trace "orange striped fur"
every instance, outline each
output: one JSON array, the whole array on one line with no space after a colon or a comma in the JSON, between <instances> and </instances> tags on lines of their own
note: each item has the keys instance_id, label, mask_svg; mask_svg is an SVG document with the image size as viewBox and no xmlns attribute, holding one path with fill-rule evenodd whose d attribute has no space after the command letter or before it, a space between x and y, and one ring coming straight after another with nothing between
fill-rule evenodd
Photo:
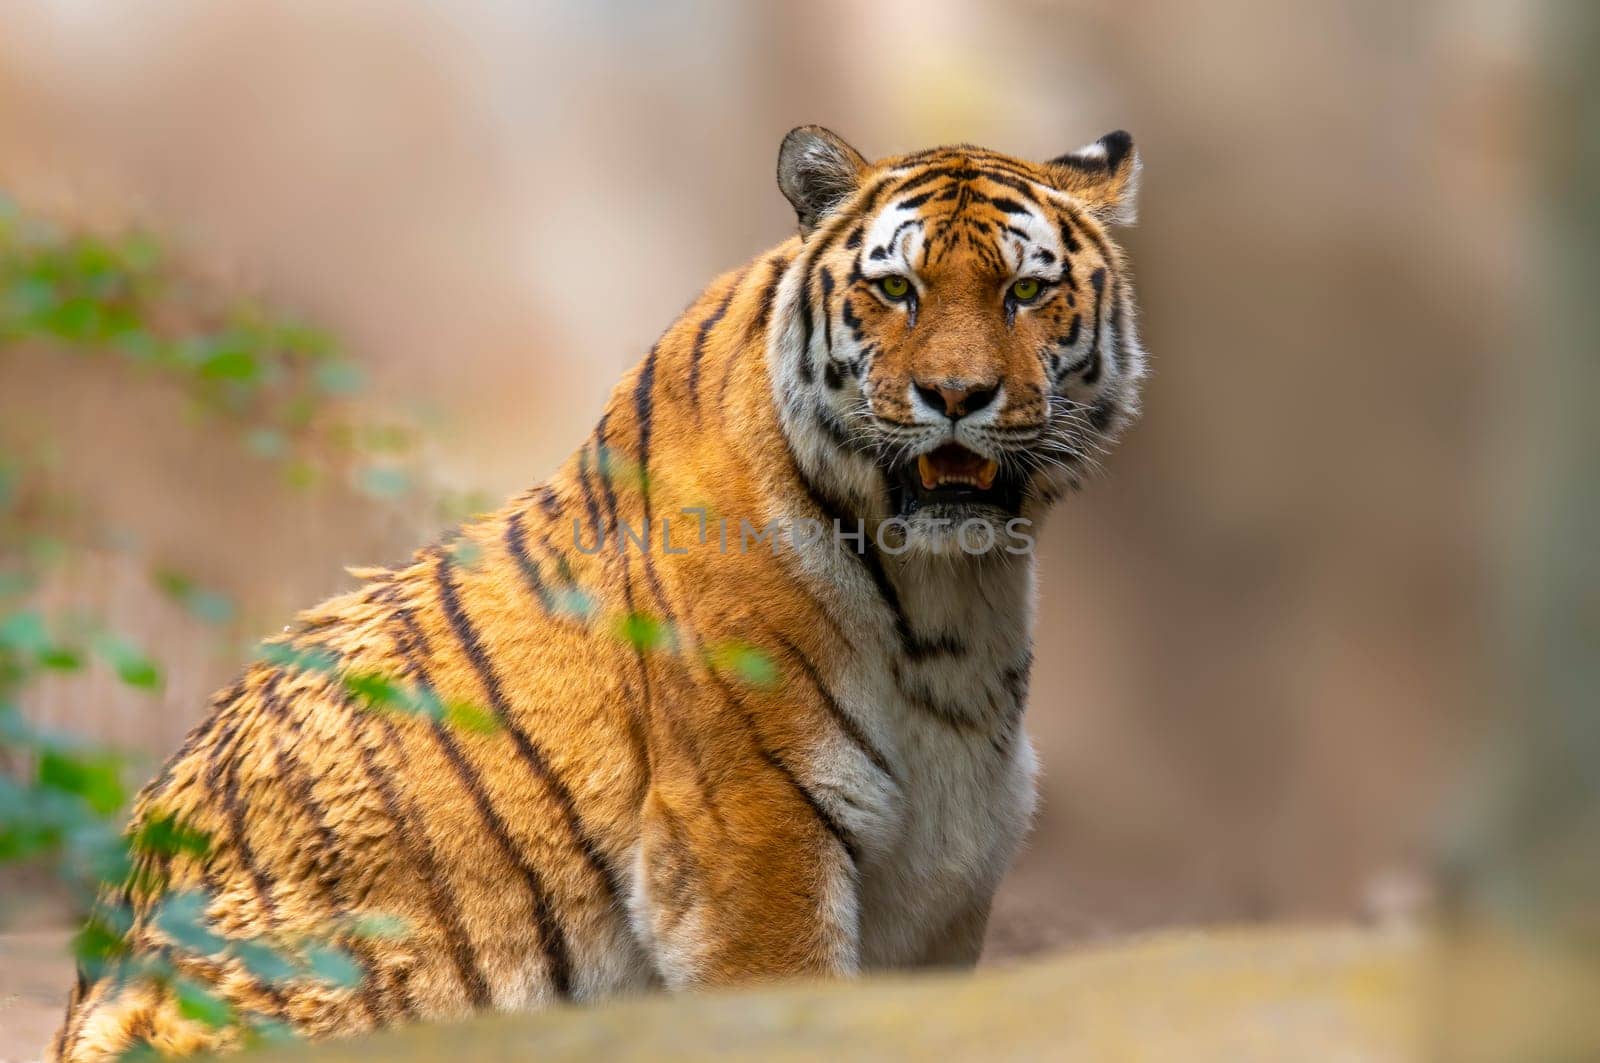
<instances>
[{"instance_id":1,"label":"orange striped fur","mask_svg":"<svg viewBox=\"0 0 1600 1063\"><path fill-rule=\"evenodd\" d=\"M1135 411L1143 360L1134 330L1131 281L1106 225L1131 219L1137 160L1124 133L1037 166L964 145L869 163L832 134L807 126L784 141L778 180L799 214L802 234L714 281L615 390L596 429L555 476L436 547L303 615L279 646L330 653L342 674L379 673L483 709L493 729L362 708L335 676L284 661L252 664L139 798L133 821L173 813L213 838L207 856L162 861L166 889L205 889L217 933L290 942L356 914L396 916L406 930L396 938L343 937L365 972L359 987L263 982L227 956L187 957L181 970L237 1007L317 1037L660 987L679 989L977 960L992 893L1024 835L1033 807L1033 754L1019 726L1031 658L1032 560L1023 553L960 550L935 518L1035 519L1080 478ZM79 980L51 1058L102 1061L141 1041L167 1054L234 1046L240 1037L184 1018L169 991L110 978ZM867 536L740 549L739 520L758 528L775 519L836 521ZM130 889L135 953L160 946L150 890ZM618 538L648 525L649 549ZM876 538L897 515L899 538Z\"/></svg>"}]
</instances>

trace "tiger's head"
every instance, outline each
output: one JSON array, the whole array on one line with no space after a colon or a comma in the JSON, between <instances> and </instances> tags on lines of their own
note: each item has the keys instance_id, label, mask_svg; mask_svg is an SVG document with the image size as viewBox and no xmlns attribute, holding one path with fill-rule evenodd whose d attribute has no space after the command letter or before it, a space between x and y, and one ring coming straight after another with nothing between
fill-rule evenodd
<instances>
[{"instance_id":1,"label":"tiger's head","mask_svg":"<svg viewBox=\"0 0 1600 1063\"><path fill-rule=\"evenodd\" d=\"M1040 516L1069 486L1074 488L1136 411L1145 361L1135 330L1131 279L1106 227L1133 222L1139 161L1128 133L1114 132L1079 150L1038 165L969 146L939 148L871 163L831 131L808 125L789 132L778 155L778 183L799 217L802 243L778 291L767 355L784 428L803 471L814 484L849 500L854 512L905 521L909 544L940 553L956 549L955 529L973 518L991 525Z\"/></svg>"}]
</instances>

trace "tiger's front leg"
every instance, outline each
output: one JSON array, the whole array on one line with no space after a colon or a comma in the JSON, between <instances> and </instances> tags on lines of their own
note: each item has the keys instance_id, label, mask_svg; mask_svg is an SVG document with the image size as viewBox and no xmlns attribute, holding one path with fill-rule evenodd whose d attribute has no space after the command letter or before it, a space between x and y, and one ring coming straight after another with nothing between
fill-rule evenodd
<instances>
[{"instance_id":1,"label":"tiger's front leg","mask_svg":"<svg viewBox=\"0 0 1600 1063\"><path fill-rule=\"evenodd\" d=\"M808 977L849 976L859 969L858 907L854 857L823 811L806 799L781 767L766 762L735 770L733 783L720 779L714 792L700 792L697 783L686 779L657 781L645 803L632 903L634 927L650 947L660 978L673 990Z\"/></svg>"}]
</instances>

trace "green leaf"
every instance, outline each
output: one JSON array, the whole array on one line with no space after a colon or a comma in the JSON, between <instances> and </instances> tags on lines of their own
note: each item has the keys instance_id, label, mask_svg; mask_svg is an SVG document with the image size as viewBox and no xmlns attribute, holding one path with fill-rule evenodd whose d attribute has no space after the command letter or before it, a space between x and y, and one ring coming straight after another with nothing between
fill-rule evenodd
<instances>
[{"instance_id":1,"label":"green leaf","mask_svg":"<svg viewBox=\"0 0 1600 1063\"><path fill-rule=\"evenodd\" d=\"M235 611L232 600L226 595L220 592L197 588L186 600L186 604L192 613L202 620L215 624L225 623L232 619Z\"/></svg>"},{"instance_id":2,"label":"green leaf","mask_svg":"<svg viewBox=\"0 0 1600 1063\"><path fill-rule=\"evenodd\" d=\"M259 376L261 368L256 357L248 351L231 347L223 347L212 352L202 360L199 366L200 376L205 379L214 380L251 381Z\"/></svg>"},{"instance_id":3,"label":"green leaf","mask_svg":"<svg viewBox=\"0 0 1600 1063\"><path fill-rule=\"evenodd\" d=\"M36 580L29 572L18 570L5 570L0 572L0 598L20 596L30 592L36 587Z\"/></svg>"},{"instance_id":4,"label":"green leaf","mask_svg":"<svg viewBox=\"0 0 1600 1063\"><path fill-rule=\"evenodd\" d=\"M116 1063L159 1063L165 1057L152 1045L148 1041L140 1040L123 1050L116 1058Z\"/></svg>"},{"instance_id":5,"label":"green leaf","mask_svg":"<svg viewBox=\"0 0 1600 1063\"><path fill-rule=\"evenodd\" d=\"M117 674L124 683L134 687L153 690L160 687L162 679L159 669L149 659L125 659L116 665Z\"/></svg>"},{"instance_id":6,"label":"green leaf","mask_svg":"<svg viewBox=\"0 0 1600 1063\"><path fill-rule=\"evenodd\" d=\"M570 615L581 620L589 618L598 610L598 603L590 594L576 588L559 591L553 595L553 607L558 612Z\"/></svg>"},{"instance_id":7,"label":"green leaf","mask_svg":"<svg viewBox=\"0 0 1600 1063\"><path fill-rule=\"evenodd\" d=\"M358 938L369 940L402 940L410 935L409 928L403 919L387 913L358 913L347 917L339 923L344 932Z\"/></svg>"},{"instance_id":8,"label":"green leaf","mask_svg":"<svg viewBox=\"0 0 1600 1063\"><path fill-rule=\"evenodd\" d=\"M259 941L235 941L230 944L230 951L254 977L270 984L286 982L295 978L297 972L294 966L276 949Z\"/></svg>"},{"instance_id":9,"label":"green leaf","mask_svg":"<svg viewBox=\"0 0 1600 1063\"><path fill-rule=\"evenodd\" d=\"M82 798L99 815L111 815L123 805L126 796L120 777L121 765L117 758L104 755L75 754L53 749L46 749L40 754L37 771L38 784L61 792L74 794Z\"/></svg>"},{"instance_id":10,"label":"green leaf","mask_svg":"<svg viewBox=\"0 0 1600 1063\"><path fill-rule=\"evenodd\" d=\"M758 648L738 642L730 642L717 647L713 652L714 664L723 670L730 672L738 679L746 684L760 688L769 688L776 684L778 677L778 669L771 657Z\"/></svg>"},{"instance_id":11,"label":"green leaf","mask_svg":"<svg viewBox=\"0 0 1600 1063\"><path fill-rule=\"evenodd\" d=\"M81 653L69 647L59 646L49 646L39 652L36 659L40 665L48 669L60 671L76 671L81 669L83 663Z\"/></svg>"},{"instance_id":12,"label":"green leaf","mask_svg":"<svg viewBox=\"0 0 1600 1063\"><path fill-rule=\"evenodd\" d=\"M474 569L483 558L483 548L477 543L465 538L459 538L450 545L449 552L456 563L463 568Z\"/></svg>"},{"instance_id":13,"label":"green leaf","mask_svg":"<svg viewBox=\"0 0 1600 1063\"><path fill-rule=\"evenodd\" d=\"M183 1016L213 1028L222 1028L234 1022L234 1009L222 999L192 980L181 976L173 979L172 986L178 1001L179 1011Z\"/></svg>"},{"instance_id":14,"label":"green leaf","mask_svg":"<svg viewBox=\"0 0 1600 1063\"><path fill-rule=\"evenodd\" d=\"M377 498L392 498L405 494L410 488L410 481L405 471L389 467L372 466L361 470L357 479L357 487L367 495Z\"/></svg>"},{"instance_id":15,"label":"green leaf","mask_svg":"<svg viewBox=\"0 0 1600 1063\"><path fill-rule=\"evenodd\" d=\"M402 687L378 673L352 673L344 677L343 682L348 693L361 700L371 709L385 709L396 707L411 708L415 701Z\"/></svg>"},{"instance_id":16,"label":"green leaf","mask_svg":"<svg viewBox=\"0 0 1600 1063\"><path fill-rule=\"evenodd\" d=\"M235 613L232 600L223 593L201 587L185 574L169 568L159 568L153 574L157 587L197 617L209 623L221 624L230 621Z\"/></svg>"},{"instance_id":17,"label":"green leaf","mask_svg":"<svg viewBox=\"0 0 1600 1063\"><path fill-rule=\"evenodd\" d=\"M257 658L262 661L301 671L322 674L332 674L338 671L339 659L332 651L319 647L299 648L287 642L264 642L258 647Z\"/></svg>"},{"instance_id":18,"label":"green leaf","mask_svg":"<svg viewBox=\"0 0 1600 1063\"><path fill-rule=\"evenodd\" d=\"M172 894L162 903L155 917L155 925L180 948L204 956L214 955L224 950L228 942L208 928L205 912L208 901L207 895L201 891L185 891Z\"/></svg>"},{"instance_id":19,"label":"green leaf","mask_svg":"<svg viewBox=\"0 0 1600 1063\"><path fill-rule=\"evenodd\" d=\"M325 332L300 324L291 323L280 325L276 341L291 352L303 354L316 358L323 358L332 350L332 340Z\"/></svg>"},{"instance_id":20,"label":"green leaf","mask_svg":"<svg viewBox=\"0 0 1600 1063\"><path fill-rule=\"evenodd\" d=\"M12 613L0 620L0 647L8 648L20 654L35 656L49 645L49 638L42 616L32 610Z\"/></svg>"},{"instance_id":21,"label":"green leaf","mask_svg":"<svg viewBox=\"0 0 1600 1063\"><path fill-rule=\"evenodd\" d=\"M249 1020L249 1043L252 1048L257 1043L264 1046L279 1045L297 1040L297 1036L293 1027L283 1021L252 1014Z\"/></svg>"},{"instance_id":22,"label":"green leaf","mask_svg":"<svg viewBox=\"0 0 1600 1063\"><path fill-rule=\"evenodd\" d=\"M327 395L349 395L362 389L364 382L361 372L356 366L346 362L329 361L318 366L315 375L316 384Z\"/></svg>"},{"instance_id":23,"label":"green leaf","mask_svg":"<svg viewBox=\"0 0 1600 1063\"><path fill-rule=\"evenodd\" d=\"M157 689L161 684L161 674L156 664L130 643L111 635L104 635L96 640L95 647L100 654L114 669L121 680L128 685L144 689Z\"/></svg>"},{"instance_id":24,"label":"green leaf","mask_svg":"<svg viewBox=\"0 0 1600 1063\"><path fill-rule=\"evenodd\" d=\"M298 460L287 463L283 468L283 480L290 487L297 490L307 490L315 486L321 478L321 473L317 466L306 460Z\"/></svg>"},{"instance_id":25,"label":"green leaf","mask_svg":"<svg viewBox=\"0 0 1600 1063\"><path fill-rule=\"evenodd\" d=\"M72 951L78 962L91 972L100 972L107 963L128 951L126 937L127 925L127 909L122 909L124 925L119 926L102 911L98 911L88 919L73 938Z\"/></svg>"},{"instance_id":26,"label":"green leaf","mask_svg":"<svg viewBox=\"0 0 1600 1063\"><path fill-rule=\"evenodd\" d=\"M328 945L310 945L305 950L305 958L312 977L341 988L351 988L360 984L363 977L361 969L349 953L339 947Z\"/></svg>"},{"instance_id":27,"label":"green leaf","mask_svg":"<svg viewBox=\"0 0 1600 1063\"><path fill-rule=\"evenodd\" d=\"M618 623L618 636L638 650L648 651L667 644L671 632L664 623L644 613L634 612L624 616Z\"/></svg>"},{"instance_id":28,"label":"green leaf","mask_svg":"<svg viewBox=\"0 0 1600 1063\"><path fill-rule=\"evenodd\" d=\"M99 331L101 324L100 308L94 300L85 296L72 296L39 314L39 323L48 332L67 340L78 341L87 339Z\"/></svg>"},{"instance_id":29,"label":"green leaf","mask_svg":"<svg viewBox=\"0 0 1600 1063\"><path fill-rule=\"evenodd\" d=\"M158 244L150 235L142 233L133 233L123 238L119 253L126 267L135 274L147 273L159 263L160 251Z\"/></svg>"},{"instance_id":30,"label":"green leaf","mask_svg":"<svg viewBox=\"0 0 1600 1063\"><path fill-rule=\"evenodd\" d=\"M455 728L481 734L496 733L500 726L498 718L491 712L469 702L452 702L446 705L443 718L446 723Z\"/></svg>"},{"instance_id":31,"label":"green leaf","mask_svg":"<svg viewBox=\"0 0 1600 1063\"><path fill-rule=\"evenodd\" d=\"M251 453L264 458L278 458L288 452L288 441L281 431L267 428L259 428L250 432L246 438L246 444Z\"/></svg>"},{"instance_id":32,"label":"green leaf","mask_svg":"<svg viewBox=\"0 0 1600 1063\"><path fill-rule=\"evenodd\" d=\"M172 598L180 600L186 596L194 586L193 581L187 576L182 573L170 568L157 568L152 574L152 578L158 589Z\"/></svg>"},{"instance_id":33,"label":"green leaf","mask_svg":"<svg viewBox=\"0 0 1600 1063\"><path fill-rule=\"evenodd\" d=\"M210 849L211 839L209 833L189 827L181 822L175 813L150 812L146 814L133 836L131 845L138 852L167 857L183 854L197 857L204 856Z\"/></svg>"}]
</instances>

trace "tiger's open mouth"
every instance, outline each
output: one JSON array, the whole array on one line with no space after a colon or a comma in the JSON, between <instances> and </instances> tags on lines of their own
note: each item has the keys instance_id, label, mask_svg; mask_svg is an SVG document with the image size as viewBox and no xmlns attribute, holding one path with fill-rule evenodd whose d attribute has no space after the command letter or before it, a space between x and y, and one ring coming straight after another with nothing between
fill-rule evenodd
<instances>
[{"instance_id":1,"label":"tiger's open mouth","mask_svg":"<svg viewBox=\"0 0 1600 1063\"><path fill-rule=\"evenodd\" d=\"M1000 464L953 443L948 443L890 470L888 477L892 508L898 516L907 517L927 507L951 507L956 513L987 507L1014 514L1021 508L1022 484L1015 477L1004 474Z\"/></svg>"}]
</instances>

